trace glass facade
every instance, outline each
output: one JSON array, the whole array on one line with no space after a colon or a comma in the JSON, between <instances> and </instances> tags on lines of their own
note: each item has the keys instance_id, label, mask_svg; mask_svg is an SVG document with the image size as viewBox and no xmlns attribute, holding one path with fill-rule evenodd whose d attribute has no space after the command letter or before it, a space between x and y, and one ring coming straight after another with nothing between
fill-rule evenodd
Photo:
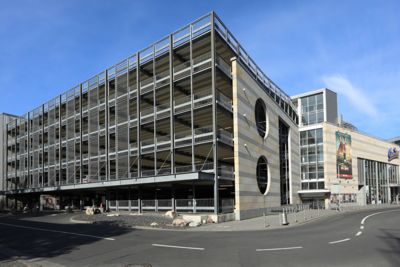
<instances>
[{"instance_id":1,"label":"glass facade","mask_svg":"<svg viewBox=\"0 0 400 267\"><path fill-rule=\"evenodd\" d=\"M359 159L358 165L359 167L359 183L366 186L366 200L367 204L389 203L390 199L389 197L390 191L389 184L397 184L399 180L399 166L365 159Z\"/></svg>"},{"instance_id":2,"label":"glass facade","mask_svg":"<svg viewBox=\"0 0 400 267\"><path fill-rule=\"evenodd\" d=\"M324 111L323 96L323 92L318 94L302 98L301 101L301 121L302 125L310 125L323 122L324 120Z\"/></svg>"},{"instance_id":3,"label":"glass facade","mask_svg":"<svg viewBox=\"0 0 400 267\"><path fill-rule=\"evenodd\" d=\"M316 129L305 131L300 132L301 159L301 174L302 190L315 189L324 189L324 167L323 163L324 159L323 154L323 135L322 128L318 128L320 129Z\"/></svg>"}]
</instances>

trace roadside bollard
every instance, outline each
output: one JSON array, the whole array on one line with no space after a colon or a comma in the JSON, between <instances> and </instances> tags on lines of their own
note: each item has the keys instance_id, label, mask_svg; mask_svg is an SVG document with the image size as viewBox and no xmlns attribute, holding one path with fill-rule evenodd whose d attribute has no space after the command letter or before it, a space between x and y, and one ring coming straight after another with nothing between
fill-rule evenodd
<instances>
[{"instance_id":1,"label":"roadside bollard","mask_svg":"<svg viewBox=\"0 0 400 267\"><path fill-rule=\"evenodd\" d=\"M281 215L282 222L280 223L283 225L288 225L289 224L287 218L287 214L284 210L283 213Z\"/></svg>"}]
</instances>

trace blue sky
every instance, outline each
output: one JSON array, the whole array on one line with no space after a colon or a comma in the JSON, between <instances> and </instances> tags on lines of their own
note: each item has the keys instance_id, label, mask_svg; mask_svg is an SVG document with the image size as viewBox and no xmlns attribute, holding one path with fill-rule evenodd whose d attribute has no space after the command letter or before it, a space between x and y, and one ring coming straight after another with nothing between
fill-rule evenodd
<instances>
[{"instance_id":1,"label":"blue sky","mask_svg":"<svg viewBox=\"0 0 400 267\"><path fill-rule=\"evenodd\" d=\"M211 10L215 10L237 38L266 74L290 95L326 86L338 92L339 110L346 120L356 125L360 130L382 138L388 138L400 135L399 83L400 73L400 1L346 1L342 0L308 1L131 1L124 0L108 1L92 1L16 0L12 1L0 0L0 111L21 115L85 80Z\"/></svg>"}]
</instances>

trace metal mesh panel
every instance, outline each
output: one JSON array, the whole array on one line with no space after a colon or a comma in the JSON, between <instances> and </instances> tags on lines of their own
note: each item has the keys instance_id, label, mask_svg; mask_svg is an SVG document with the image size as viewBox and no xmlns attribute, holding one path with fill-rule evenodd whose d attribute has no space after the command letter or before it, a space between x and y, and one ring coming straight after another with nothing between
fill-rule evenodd
<instances>
[{"instance_id":1,"label":"metal mesh panel","mask_svg":"<svg viewBox=\"0 0 400 267\"><path fill-rule=\"evenodd\" d=\"M36 170L33 174L33 187L36 188L39 186L39 175L37 171Z\"/></svg>"},{"instance_id":2,"label":"metal mesh panel","mask_svg":"<svg viewBox=\"0 0 400 267\"><path fill-rule=\"evenodd\" d=\"M34 119L34 125L33 130L36 131L39 127L39 118L37 115Z\"/></svg>"},{"instance_id":3,"label":"metal mesh panel","mask_svg":"<svg viewBox=\"0 0 400 267\"><path fill-rule=\"evenodd\" d=\"M121 153L117 154L117 175L118 179L124 179L128 178L129 170L129 162L128 153L126 152Z\"/></svg>"},{"instance_id":4,"label":"metal mesh panel","mask_svg":"<svg viewBox=\"0 0 400 267\"><path fill-rule=\"evenodd\" d=\"M53 124L55 121L55 112L54 107L53 105L49 111L48 110L48 115L49 125Z\"/></svg>"},{"instance_id":5,"label":"metal mesh panel","mask_svg":"<svg viewBox=\"0 0 400 267\"><path fill-rule=\"evenodd\" d=\"M117 101L117 115L116 113L117 119L117 123L121 123L127 121L128 117L128 100L127 96L126 96L119 98Z\"/></svg>"},{"instance_id":6,"label":"metal mesh panel","mask_svg":"<svg viewBox=\"0 0 400 267\"><path fill-rule=\"evenodd\" d=\"M89 137L89 152L90 156L97 156L98 154L98 149L99 143L98 139L98 135L97 133L95 134L91 134Z\"/></svg>"},{"instance_id":7,"label":"metal mesh panel","mask_svg":"<svg viewBox=\"0 0 400 267\"><path fill-rule=\"evenodd\" d=\"M55 184L55 169L54 167L50 167L49 170L49 186L54 186Z\"/></svg>"},{"instance_id":8,"label":"metal mesh panel","mask_svg":"<svg viewBox=\"0 0 400 267\"><path fill-rule=\"evenodd\" d=\"M98 109L96 108L89 111L89 132L97 131L99 122L98 113Z\"/></svg>"},{"instance_id":9,"label":"metal mesh panel","mask_svg":"<svg viewBox=\"0 0 400 267\"><path fill-rule=\"evenodd\" d=\"M81 170L82 176L82 183L87 183L88 181L89 176L88 175L88 166L89 165L86 164L82 165L82 172Z\"/></svg>"},{"instance_id":10,"label":"metal mesh panel","mask_svg":"<svg viewBox=\"0 0 400 267\"><path fill-rule=\"evenodd\" d=\"M120 75L122 76L117 77L117 96L119 96L123 95L127 93L127 74Z\"/></svg>"},{"instance_id":11,"label":"metal mesh panel","mask_svg":"<svg viewBox=\"0 0 400 267\"><path fill-rule=\"evenodd\" d=\"M21 176L20 180L21 178L20 184L22 188L27 188L28 184L28 178L27 174L23 174L25 175L21 175Z\"/></svg>"},{"instance_id":12,"label":"metal mesh panel","mask_svg":"<svg viewBox=\"0 0 400 267\"><path fill-rule=\"evenodd\" d=\"M75 157L75 143L74 141L70 141L68 142L67 143L67 161L74 161Z\"/></svg>"},{"instance_id":13,"label":"metal mesh panel","mask_svg":"<svg viewBox=\"0 0 400 267\"><path fill-rule=\"evenodd\" d=\"M19 146L20 154L26 153L25 152L25 145L24 147L25 142L25 138L21 138L19 142Z\"/></svg>"},{"instance_id":14,"label":"metal mesh panel","mask_svg":"<svg viewBox=\"0 0 400 267\"><path fill-rule=\"evenodd\" d=\"M65 185L67 180L67 171L66 166L62 166L62 169L60 171L60 184Z\"/></svg>"},{"instance_id":15,"label":"metal mesh panel","mask_svg":"<svg viewBox=\"0 0 400 267\"><path fill-rule=\"evenodd\" d=\"M99 174L99 179L102 181L106 180L107 176L106 177L107 167L107 162L105 161L100 161L99 164L99 171L98 176Z\"/></svg>"},{"instance_id":16,"label":"metal mesh panel","mask_svg":"<svg viewBox=\"0 0 400 267\"><path fill-rule=\"evenodd\" d=\"M127 150L128 148L128 124L123 124L125 125L118 126L117 133L117 145L118 151Z\"/></svg>"},{"instance_id":17,"label":"metal mesh panel","mask_svg":"<svg viewBox=\"0 0 400 267\"><path fill-rule=\"evenodd\" d=\"M73 95L68 98L70 98L67 103L67 117L73 116L75 111L75 108L74 95Z\"/></svg>"},{"instance_id":18,"label":"metal mesh panel","mask_svg":"<svg viewBox=\"0 0 400 267\"><path fill-rule=\"evenodd\" d=\"M39 170L38 175L38 187L42 187L43 185L43 174L42 170Z\"/></svg>"},{"instance_id":19,"label":"metal mesh panel","mask_svg":"<svg viewBox=\"0 0 400 267\"><path fill-rule=\"evenodd\" d=\"M34 152L33 163L33 168L38 168L39 164L38 165L39 161L39 154L36 150L36 152Z\"/></svg>"},{"instance_id":20,"label":"metal mesh panel","mask_svg":"<svg viewBox=\"0 0 400 267\"><path fill-rule=\"evenodd\" d=\"M53 126L49 126L48 129L48 144L51 145L55 144L55 127Z\"/></svg>"},{"instance_id":21,"label":"metal mesh panel","mask_svg":"<svg viewBox=\"0 0 400 267\"><path fill-rule=\"evenodd\" d=\"M81 169L79 165L78 167L76 164L75 169L75 183L77 184L81 182L80 179L81 175L80 170Z\"/></svg>"},{"instance_id":22,"label":"metal mesh panel","mask_svg":"<svg viewBox=\"0 0 400 267\"><path fill-rule=\"evenodd\" d=\"M55 149L52 145L52 147L49 147L48 152L48 159L49 165L54 165L55 163Z\"/></svg>"},{"instance_id":23,"label":"metal mesh panel","mask_svg":"<svg viewBox=\"0 0 400 267\"><path fill-rule=\"evenodd\" d=\"M99 169L98 160L96 159L91 159L89 162L89 177L90 177L88 182L93 182L98 181L98 177Z\"/></svg>"},{"instance_id":24,"label":"metal mesh panel","mask_svg":"<svg viewBox=\"0 0 400 267\"><path fill-rule=\"evenodd\" d=\"M89 108L92 108L98 105L98 89L97 87L92 89L89 92Z\"/></svg>"},{"instance_id":25,"label":"metal mesh panel","mask_svg":"<svg viewBox=\"0 0 400 267\"><path fill-rule=\"evenodd\" d=\"M67 126L66 124L67 132L67 139L75 138L74 137L75 133L74 132L75 122L74 118L71 118L67 120Z\"/></svg>"},{"instance_id":26,"label":"metal mesh panel","mask_svg":"<svg viewBox=\"0 0 400 267\"><path fill-rule=\"evenodd\" d=\"M55 170L55 184L58 185L60 184L60 171L58 167L56 167Z\"/></svg>"},{"instance_id":27,"label":"metal mesh panel","mask_svg":"<svg viewBox=\"0 0 400 267\"><path fill-rule=\"evenodd\" d=\"M75 171L74 164L69 164L67 168L67 184L73 184L75 179Z\"/></svg>"}]
</instances>

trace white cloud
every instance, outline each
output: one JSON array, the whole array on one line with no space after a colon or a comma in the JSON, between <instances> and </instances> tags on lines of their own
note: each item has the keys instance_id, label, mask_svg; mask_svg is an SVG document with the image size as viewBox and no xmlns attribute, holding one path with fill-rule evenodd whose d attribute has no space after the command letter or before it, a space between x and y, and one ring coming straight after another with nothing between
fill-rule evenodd
<instances>
[{"instance_id":1,"label":"white cloud","mask_svg":"<svg viewBox=\"0 0 400 267\"><path fill-rule=\"evenodd\" d=\"M326 87L335 91L339 94L342 94L353 106L353 107L362 112L375 119L378 118L378 110L372 102L370 98L365 94L365 91L355 86L347 79L341 75L330 75L328 76L323 76L322 80L325 84Z\"/></svg>"}]
</instances>

